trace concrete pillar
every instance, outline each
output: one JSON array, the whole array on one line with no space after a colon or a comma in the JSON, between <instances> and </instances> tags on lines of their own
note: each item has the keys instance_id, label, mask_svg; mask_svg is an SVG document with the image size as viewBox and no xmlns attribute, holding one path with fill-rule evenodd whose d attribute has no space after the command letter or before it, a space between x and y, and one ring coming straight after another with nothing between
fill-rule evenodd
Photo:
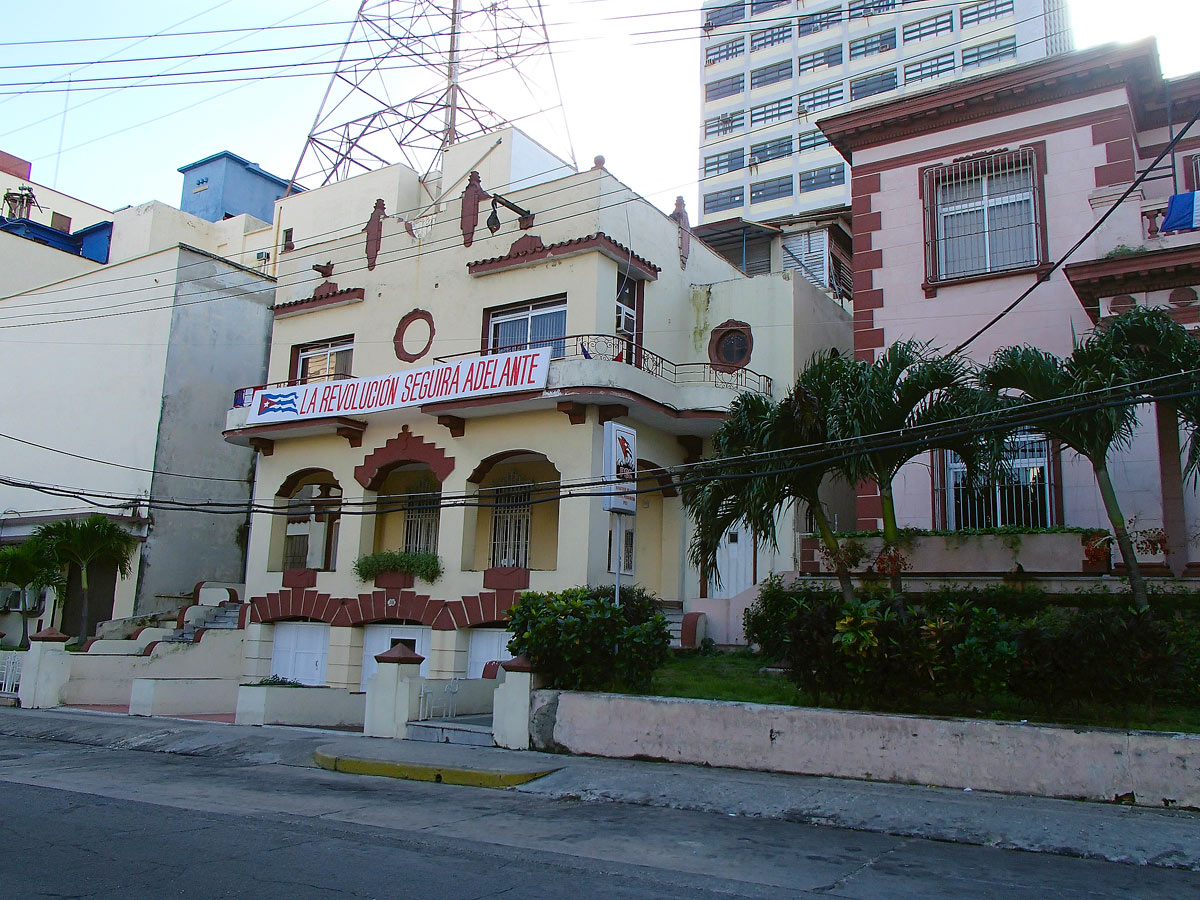
<instances>
[{"instance_id":1,"label":"concrete pillar","mask_svg":"<svg viewBox=\"0 0 1200 900\"><path fill-rule=\"evenodd\" d=\"M423 681L420 675L420 667L425 659L402 644L398 644L386 652L376 655L375 659L380 664L375 674L368 683L364 727L364 735L403 739L407 736L407 722L420 719L420 691Z\"/></svg>"},{"instance_id":2,"label":"concrete pillar","mask_svg":"<svg viewBox=\"0 0 1200 900\"><path fill-rule=\"evenodd\" d=\"M518 656L501 664L503 679L494 692L493 703L493 741L496 746L511 749L525 750L530 749L530 718L531 692L542 686L541 680L533 670L533 666L527 658Z\"/></svg>"},{"instance_id":3,"label":"concrete pillar","mask_svg":"<svg viewBox=\"0 0 1200 900\"><path fill-rule=\"evenodd\" d=\"M70 637L51 627L30 636L30 647L23 660L18 697L22 708L53 708L61 705L63 693L71 674L71 657L63 647Z\"/></svg>"}]
</instances>

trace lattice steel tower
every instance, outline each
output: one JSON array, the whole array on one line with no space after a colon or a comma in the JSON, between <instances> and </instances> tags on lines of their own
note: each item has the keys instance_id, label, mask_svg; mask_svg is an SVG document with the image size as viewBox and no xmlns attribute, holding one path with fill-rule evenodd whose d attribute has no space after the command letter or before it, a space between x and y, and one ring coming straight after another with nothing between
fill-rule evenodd
<instances>
[{"instance_id":1,"label":"lattice steel tower","mask_svg":"<svg viewBox=\"0 0 1200 900\"><path fill-rule=\"evenodd\" d=\"M442 150L458 141L543 114L557 112L569 147L541 0L363 0L296 166L291 182L311 187L402 161L423 177L438 168Z\"/></svg>"}]
</instances>

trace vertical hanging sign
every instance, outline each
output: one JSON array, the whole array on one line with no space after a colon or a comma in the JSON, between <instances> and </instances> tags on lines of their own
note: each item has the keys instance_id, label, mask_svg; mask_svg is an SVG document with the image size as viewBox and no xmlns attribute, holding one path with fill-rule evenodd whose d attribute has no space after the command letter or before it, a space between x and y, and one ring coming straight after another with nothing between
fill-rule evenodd
<instances>
[{"instance_id":1,"label":"vertical hanging sign","mask_svg":"<svg viewBox=\"0 0 1200 900\"><path fill-rule=\"evenodd\" d=\"M636 484L637 476L637 438L635 429L609 421L603 427L604 452L603 457L603 478L607 486L603 501L603 510L621 514L635 514L637 506Z\"/></svg>"}]
</instances>

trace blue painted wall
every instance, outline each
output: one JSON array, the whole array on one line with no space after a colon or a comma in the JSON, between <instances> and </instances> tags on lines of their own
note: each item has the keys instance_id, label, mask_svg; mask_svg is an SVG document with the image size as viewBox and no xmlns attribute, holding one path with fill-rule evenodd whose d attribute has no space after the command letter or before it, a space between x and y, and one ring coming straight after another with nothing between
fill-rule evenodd
<instances>
[{"instance_id":1,"label":"blue painted wall","mask_svg":"<svg viewBox=\"0 0 1200 900\"><path fill-rule=\"evenodd\" d=\"M255 164L228 151L223 151L178 169L184 176L180 209L205 220L216 221L245 213L267 222L273 221L273 201L283 196L287 188L287 180L264 171Z\"/></svg>"}]
</instances>

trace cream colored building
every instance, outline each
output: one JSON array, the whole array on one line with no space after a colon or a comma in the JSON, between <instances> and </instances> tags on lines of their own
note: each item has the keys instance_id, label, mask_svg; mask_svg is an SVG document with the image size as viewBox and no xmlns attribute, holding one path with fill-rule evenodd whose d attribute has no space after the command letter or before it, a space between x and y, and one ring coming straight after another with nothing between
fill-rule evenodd
<instances>
[{"instance_id":1,"label":"cream colored building","mask_svg":"<svg viewBox=\"0 0 1200 900\"><path fill-rule=\"evenodd\" d=\"M595 494L602 459L602 422L615 421L636 428L641 493L623 560L624 576L687 608L704 595L730 596L775 569L795 568L790 544L773 554L745 535L730 535L724 553L725 588L713 592L687 562L688 529L678 493L678 467L700 458L732 399L747 389L780 399L802 363L817 349L850 348L850 316L825 294L787 273L750 280L615 178L602 165L577 173L522 134L510 129L456 145L446 152L440 178L426 184L404 166L387 167L277 202L277 285L267 389L238 391L224 438L259 450L246 586L251 608L246 679L276 675L358 691L372 672L375 654L402 640L426 657L424 672L430 678L478 677L484 663L505 656L504 612L519 592L611 582L616 561L611 517ZM409 375L458 361L462 370L507 351L533 351L547 363L544 382L368 412L338 411L335 399L370 406L381 393L359 379ZM394 578L367 585L354 576L355 559L382 549L436 551L446 572L433 584ZM317 381L325 411L278 412Z\"/></svg>"}]
</instances>

